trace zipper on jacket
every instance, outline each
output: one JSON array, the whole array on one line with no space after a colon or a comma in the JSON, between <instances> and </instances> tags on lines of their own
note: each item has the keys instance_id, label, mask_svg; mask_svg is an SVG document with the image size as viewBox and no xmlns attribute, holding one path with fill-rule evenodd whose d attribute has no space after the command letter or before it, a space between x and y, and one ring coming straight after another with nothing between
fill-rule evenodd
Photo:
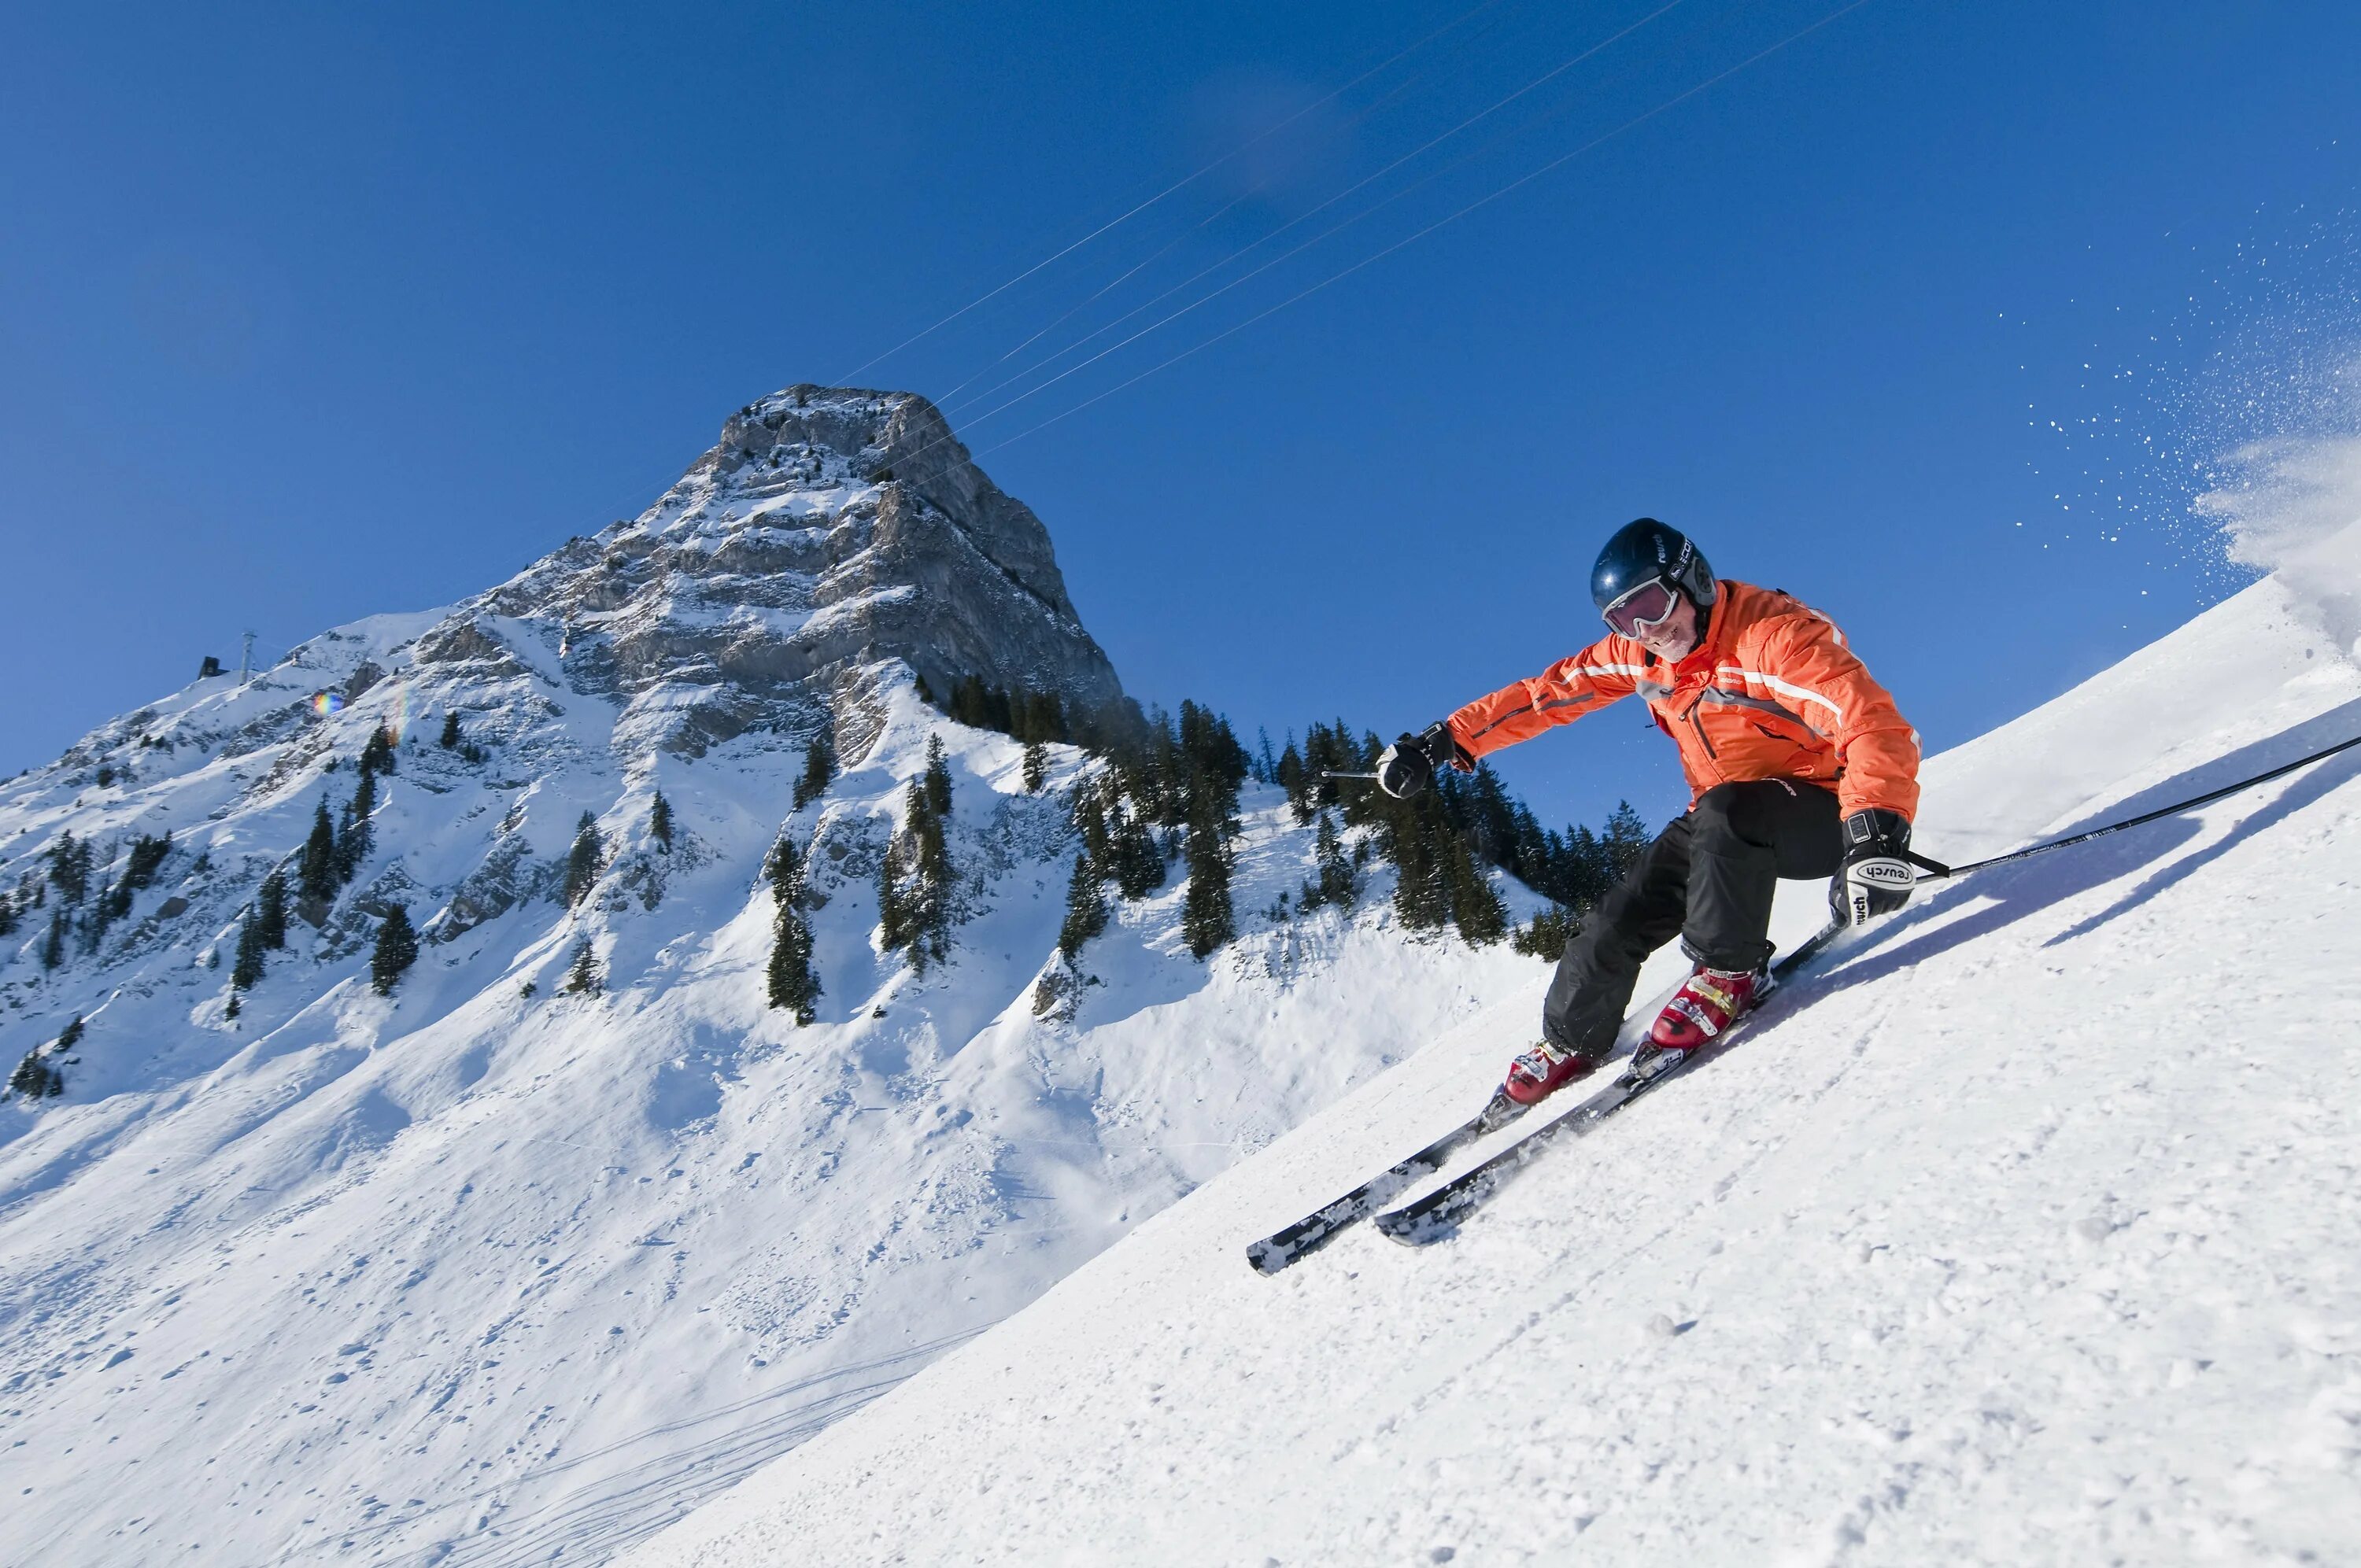
<instances>
[{"instance_id":1,"label":"zipper on jacket","mask_svg":"<svg viewBox=\"0 0 2361 1568\"><path fill-rule=\"evenodd\" d=\"M1718 762L1718 751L1704 730L1699 715L1704 692L1700 692L1691 704L1686 716L1708 757Z\"/></svg>"}]
</instances>

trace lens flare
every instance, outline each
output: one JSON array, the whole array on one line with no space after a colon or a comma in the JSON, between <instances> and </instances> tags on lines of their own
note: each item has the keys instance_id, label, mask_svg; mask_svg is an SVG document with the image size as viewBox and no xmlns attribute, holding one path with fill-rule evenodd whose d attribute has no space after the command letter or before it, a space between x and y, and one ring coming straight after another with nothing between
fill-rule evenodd
<instances>
[{"instance_id":1,"label":"lens flare","mask_svg":"<svg viewBox=\"0 0 2361 1568\"><path fill-rule=\"evenodd\" d=\"M312 705L316 715L323 718L331 717L344 709L345 702L342 694L332 690L318 690L312 696Z\"/></svg>"}]
</instances>

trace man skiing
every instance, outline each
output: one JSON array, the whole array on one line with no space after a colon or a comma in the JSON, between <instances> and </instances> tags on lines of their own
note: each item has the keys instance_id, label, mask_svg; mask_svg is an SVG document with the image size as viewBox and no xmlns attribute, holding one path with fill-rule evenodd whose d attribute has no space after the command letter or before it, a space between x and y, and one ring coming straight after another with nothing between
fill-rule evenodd
<instances>
[{"instance_id":1,"label":"man skiing","mask_svg":"<svg viewBox=\"0 0 2361 1568\"><path fill-rule=\"evenodd\" d=\"M1902 907L1916 876L1905 857L1918 795L1916 735L1827 618L1782 592L1715 577L1696 543L1668 525L1644 517L1617 532L1596 561L1590 588L1610 634L1535 676L1468 704L1417 735L1404 734L1379 758L1379 786L1399 799L1424 789L1440 765L1471 771L1477 758L1637 694L1677 747L1694 795L1690 810L1664 829L1568 941L1545 1000L1542 1040L1510 1064L1502 1091L1527 1105L1596 1070L1608 1059L1643 959L1677 935L1696 969L1658 1016L1633 1062L1642 1069L1664 1053L1697 1050L1763 998L1771 986L1767 933L1776 880L1828 877L1836 918L1855 925Z\"/></svg>"}]
</instances>

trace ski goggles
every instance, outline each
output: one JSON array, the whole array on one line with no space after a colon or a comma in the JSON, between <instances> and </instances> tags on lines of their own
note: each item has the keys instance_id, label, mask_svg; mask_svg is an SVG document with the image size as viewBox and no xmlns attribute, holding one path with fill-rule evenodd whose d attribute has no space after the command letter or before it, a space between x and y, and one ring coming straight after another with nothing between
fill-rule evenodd
<instances>
[{"instance_id":1,"label":"ski goggles","mask_svg":"<svg viewBox=\"0 0 2361 1568\"><path fill-rule=\"evenodd\" d=\"M1679 603L1679 593L1663 579L1651 579L1631 588L1602 609L1602 617L1611 630L1637 640L1658 627L1673 614Z\"/></svg>"}]
</instances>

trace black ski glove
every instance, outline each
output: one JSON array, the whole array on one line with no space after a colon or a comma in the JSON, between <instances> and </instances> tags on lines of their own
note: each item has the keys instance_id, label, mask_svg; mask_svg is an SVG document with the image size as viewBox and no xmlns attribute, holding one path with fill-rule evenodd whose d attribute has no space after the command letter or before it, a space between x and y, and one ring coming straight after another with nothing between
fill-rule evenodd
<instances>
[{"instance_id":1,"label":"black ski glove","mask_svg":"<svg viewBox=\"0 0 2361 1568\"><path fill-rule=\"evenodd\" d=\"M1437 768L1447 765L1471 771L1474 762L1458 746L1445 721L1438 721L1415 736L1405 732L1380 756L1377 767L1379 787L1393 798L1409 798L1428 787Z\"/></svg>"},{"instance_id":2,"label":"black ski glove","mask_svg":"<svg viewBox=\"0 0 2361 1568\"><path fill-rule=\"evenodd\" d=\"M1839 924L1858 927L1872 919L1898 911L1905 905L1916 883L1916 872L1905 856L1909 841L1910 823L1897 813L1882 808L1869 808L1850 814L1842 823L1843 867L1830 884L1830 901L1833 916Z\"/></svg>"}]
</instances>

